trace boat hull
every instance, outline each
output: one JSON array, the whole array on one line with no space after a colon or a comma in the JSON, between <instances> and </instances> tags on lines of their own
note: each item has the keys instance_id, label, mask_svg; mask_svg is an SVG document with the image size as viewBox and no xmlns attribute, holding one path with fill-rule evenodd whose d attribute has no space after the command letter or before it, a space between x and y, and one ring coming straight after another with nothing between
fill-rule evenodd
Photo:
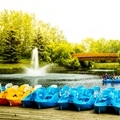
<instances>
[{"instance_id":1,"label":"boat hull","mask_svg":"<svg viewBox=\"0 0 120 120\"><path fill-rule=\"evenodd\" d=\"M0 98L0 105L9 105L9 103L7 99L5 98Z\"/></svg>"},{"instance_id":2,"label":"boat hull","mask_svg":"<svg viewBox=\"0 0 120 120\"><path fill-rule=\"evenodd\" d=\"M102 82L105 83L120 83L120 79L103 79Z\"/></svg>"},{"instance_id":3,"label":"boat hull","mask_svg":"<svg viewBox=\"0 0 120 120\"><path fill-rule=\"evenodd\" d=\"M22 100L22 105L23 107L36 108L38 107L35 101L29 100Z\"/></svg>"},{"instance_id":4,"label":"boat hull","mask_svg":"<svg viewBox=\"0 0 120 120\"><path fill-rule=\"evenodd\" d=\"M48 102L47 100L45 101L40 101L42 102L35 101L39 109L40 108L46 108L57 107L58 106L57 102Z\"/></svg>"},{"instance_id":5,"label":"boat hull","mask_svg":"<svg viewBox=\"0 0 120 120\"><path fill-rule=\"evenodd\" d=\"M21 100L7 100L9 101L9 105L12 106L21 106L22 104Z\"/></svg>"}]
</instances>

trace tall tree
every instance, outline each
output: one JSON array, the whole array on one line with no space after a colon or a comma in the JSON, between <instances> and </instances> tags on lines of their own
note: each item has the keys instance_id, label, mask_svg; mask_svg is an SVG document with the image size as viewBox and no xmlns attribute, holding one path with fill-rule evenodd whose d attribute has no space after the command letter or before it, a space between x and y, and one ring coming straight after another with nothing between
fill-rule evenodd
<instances>
[{"instance_id":1,"label":"tall tree","mask_svg":"<svg viewBox=\"0 0 120 120\"><path fill-rule=\"evenodd\" d=\"M20 11L15 11L11 10L13 11L4 10L3 12L0 12L0 29L1 27L0 32L0 40L1 52L4 48L2 43L4 43L4 39L7 33L10 29L8 29L12 26L13 27L15 32L17 36L21 42L21 55L26 57L29 53L29 52L31 49L32 44L34 36L35 22L35 18L34 14L30 14Z\"/></svg>"},{"instance_id":2,"label":"tall tree","mask_svg":"<svg viewBox=\"0 0 120 120\"><path fill-rule=\"evenodd\" d=\"M47 52L47 42L42 35L40 29L37 29L35 35L33 43L33 47L37 47L38 48L39 60L42 61L46 62L50 61L49 54Z\"/></svg>"},{"instance_id":3,"label":"tall tree","mask_svg":"<svg viewBox=\"0 0 120 120\"><path fill-rule=\"evenodd\" d=\"M3 60L6 62L10 62L10 63L14 62L12 63L18 62L18 61L20 57L20 40L17 38L16 33L12 28L11 30L7 31L7 33L4 43L5 48L4 46L3 56Z\"/></svg>"}]
</instances>

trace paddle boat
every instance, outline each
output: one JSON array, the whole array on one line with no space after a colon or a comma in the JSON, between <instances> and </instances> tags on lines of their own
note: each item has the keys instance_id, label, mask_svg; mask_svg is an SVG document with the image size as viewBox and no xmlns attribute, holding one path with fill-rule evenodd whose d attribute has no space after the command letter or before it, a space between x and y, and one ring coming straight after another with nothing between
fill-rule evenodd
<instances>
[{"instance_id":1,"label":"paddle boat","mask_svg":"<svg viewBox=\"0 0 120 120\"><path fill-rule=\"evenodd\" d=\"M113 103L112 104L115 111L120 115L120 90L116 90L118 91L114 91L114 96L115 94L114 98L116 100L112 101ZM117 93L115 93L115 92L116 92Z\"/></svg>"},{"instance_id":2,"label":"paddle boat","mask_svg":"<svg viewBox=\"0 0 120 120\"><path fill-rule=\"evenodd\" d=\"M93 86L92 88L94 91L94 98L96 99L99 95L101 90L100 86Z\"/></svg>"},{"instance_id":3,"label":"paddle boat","mask_svg":"<svg viewBox=\"0 0 120 120\"><path fill-rule=\"evenodd\" d=\"M117 78L113 79L109 78L108 79L104 79L103 78L102 83L120 83L120 78Z\"/></svg>"},{"instance_id":4,"label":"paddle boat","mask_svg":"<svg viewBox=\"0 0 120 120\"><path fill-rule=\"evenodd\" d=\"M70 95L73 90L75 91L73 92L77 92L77 89L75 88L71 88L67 89L66 91L64 91L62 95L58 101L58 105L60 110L64 109L68 109L74 107L74 104L72 102L72 98L70 98ZM64 88L64 87L63 86L63 88Z\"/></svg>"},{"instance_id":5,"label":"paddle boat","mask_svg":"<svg viewBox=\"0 0 120 120\"><path fill-rule=\"evenodd\" d=\"M65 86L62 87L64 88L61 88L60 92L64 90L64 92L62 92L62 96L61 94L60 98L58 102L58 105L60 110L64 109L68 109L75 108L74 104L73 103L73 96L74 94L73 93L77 94L78 91L81 91L81 88L85 88L82 86L80 86L73 88L70 87L65 85Z\"/></svg>"},{"instance_id":6,"label":"paddle boat","mask_svg":"<svg viewBox=\"0 0 120 120\"><path fill-rule=\"evenodd\" d=\"M50 85L52 86L48 87L46 91L41 90L39 91L36 99L34 100L38 107L38 108L42 108L55 107L59 104L57 103L59 99L59 91L60 89L56 86L58 85ZM43 94L40 96L39 98L39 94Z\"/></svg>"},{"instance_id":7,"label":"paddle boat","mask_svg":"<svg viewBox=\"0 0 120 120\"><path fill-rule=\"evenodd\" d=\"M39 90L41 90L45 91L47 89L41 85L36 85L34 88L34 89L31 93L21 100L23 108L24 107L28 107L37 108L37 104L34 102L36 101L34 101L37 96L39 92ZM39 97L42 97L42 94L39 94Z\"/></svg>"},{"instance_id":8,"label":"paddle boat","mask_svg":"<svg viewBox=\"0 0 120 120\"><path fill-rule=\"evenodd\" d=\"M94 89L92 88L86 88L82 86L77 86L79 87L69 89L69 91L66 91L60 99L59 98L58 105L60 110L65 109L73 108L77 108L79 112L81 110L92 109L94 104L95 99L94 94ZM97 87L96 88L97 90Z\"/></svg>"},{"instance_id":9,"label":"paddle boat","mask_svg":"<svg viewBox=\"0 0 120 120\"><path fill-rule=\"evenodd\" d=\"M1 82L0 85L0 92L2 92L6 90L6 86L1 85Z\"/></svg>"},{"instance_id":10,"label":"paddle boat","mask_svg":"<svg viewBox=\"0 0 120 120\"><path fill-rule=\"evenodd\" d=\"M9 95L12 94L12 92L9 92L11 87L14 85L11 83L6 84L5 86L1 86L0 100L0 105L9 105L9 103L7 99L5 98ZM2 89L2 87L3 87L3 88ZM11 94L9 94L9 93L10 93Z\"/></svg>"},{"instance_id":11,"label":"paddle boat","mask_svg":"<svg viewBox=\"0 0 120 120\"><path fill-rule=\"evenodd\" d=\"M59 99L59 93L58 95L59 91L59 89L56 85L52 85L46 89L43 87L39 88L32 93L22 100L22 103L23 107L35 107L40 108L53 107L57 106L57 102Z\"/></svg>"},{"instance_id":12,"label":"paddle boat","mask_svg":"<svg viewBox=\"0 0 120 120\"><path fill-rule=\"evenodd\" d=\"M95 112L96 112L100 114L102 112L106 112L108 110L113 110L111 111L115 110L119 115L120 113L120 91L116 89L111 87L111 88L104 89L101 94L96 100L94 104L94 108Z\"/></svg>"},{"instance_id":13,"label":"paddle boat","mask_svg":"<svg viewBox=\"0 0 120 120\"><path fill-rule=\"evenodd\" d=\"M86 88L85 90L84 88L82 92L78 92L78 96L76 97L74 96L73 104L75 105L78 111L83 110L88 110L93 108L95 100L94 93L94 89L90 88Z\"/></svg>"},{"instance_id":14,"label":"paddle boat","mask_svg":"<svg viewBox=\"0 0 120 120\"><path fill-rule=\"evenodd\" d=\"M24 98L33 91L33 87L28 85L29 84L25 84L21 85L21 86L17 88L17 86L15 86L11 88L11 93L13 93L7 96L6 97L7 101L8 101L10 106L18 106L22 105L21 99L22 100Z\"/></svg>"},{"instance_id":15,"label":"paddle boat","mask_svg":"<svg viewBox=\"0 0 120 120\"><path fill-rule=\"evenodd\" d=\"M99 112L105 112L107 109L107 100L108 94L111 92L108 90L103 90L100 96L97 97L94 104L94 108L95 112L101 113Z\"/></svg>"},{"instance_id":16,"label":"paddle boat","mask_svg":"<svg viewBox=\"0 0 120 120\"><path fill-rule=\"evenodd\" d=\"M68 85L64 85L64 86L60 88L59 95L60 98L66 91L69 91L70 87Z\"/></svg>"}]
</instances>

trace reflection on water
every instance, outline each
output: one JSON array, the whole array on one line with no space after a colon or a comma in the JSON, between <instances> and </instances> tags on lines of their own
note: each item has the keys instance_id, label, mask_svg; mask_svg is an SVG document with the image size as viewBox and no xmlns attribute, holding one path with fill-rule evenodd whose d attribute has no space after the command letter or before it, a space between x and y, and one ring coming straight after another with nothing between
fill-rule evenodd
<instances>
[{"instance_id":1,"label":"reflection on water","mask_svg":"<svg viewBox=\"0 0 120 120\"><path fill-rule=\"evenodd\" d=\"M103 83L102 85L106 87L114 87L118 89L120 89L120 83Z\"/></svg>"},{"instance_id":2,"label":"reflection on water","mask_svg":"<svg viewBox=\"0 0 120 120\"><path fill-rule=\"evenodd\" d=\"M100 75L86 74L69 74L65 73L67 74L53 73L48 73L44 76L29 76L25 74L1 74L0 77L0 82L3 86L4 85L11 82L14 84L20 85L23 84L29 84L33 86L38 85L36 84L40 84L46 87L50 85L55 84L59 86L60 87L64 85L68 85L72 87L76 87L77 86L82 85L86 87L92 87L96 85L102 86L101 87L103 90L104 88L109 86L113 86L120 89L120 84L104 84L103 86L102 81L102 80Z\"/></svg>"}]
</instances>

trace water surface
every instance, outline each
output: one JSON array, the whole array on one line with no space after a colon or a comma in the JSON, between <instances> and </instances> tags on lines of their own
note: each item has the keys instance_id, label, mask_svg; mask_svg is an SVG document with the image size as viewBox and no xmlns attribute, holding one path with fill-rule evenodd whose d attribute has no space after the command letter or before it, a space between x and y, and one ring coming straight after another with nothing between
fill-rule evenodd
<instances>
[{"instance_id":1,"label":"water surface","mask_svg":"<svg viewBox=\"0 0 120 120\"><path fill-rule=\"evenodd\" d=\"M35 76L23 74L1 74L0 77L0 82L3 86L4 85L8 83L12 83L18 85L25 84L29 84L33 86L38 85L36 84L40 84L46 87L48 87L50 85L55 84L59 86L60 87L64 85L68 85L72 87L76 87L80 85L82 85L86 87L91 87L96 86L96 85L101 87L103 89L108 86L113 86L119 88L120 88L120 85L118 84L111 84L103 85L102 82L101 75L85 74L75 74L59 73L48 73L43 76Z\"/></svg>"}]
</instances>

